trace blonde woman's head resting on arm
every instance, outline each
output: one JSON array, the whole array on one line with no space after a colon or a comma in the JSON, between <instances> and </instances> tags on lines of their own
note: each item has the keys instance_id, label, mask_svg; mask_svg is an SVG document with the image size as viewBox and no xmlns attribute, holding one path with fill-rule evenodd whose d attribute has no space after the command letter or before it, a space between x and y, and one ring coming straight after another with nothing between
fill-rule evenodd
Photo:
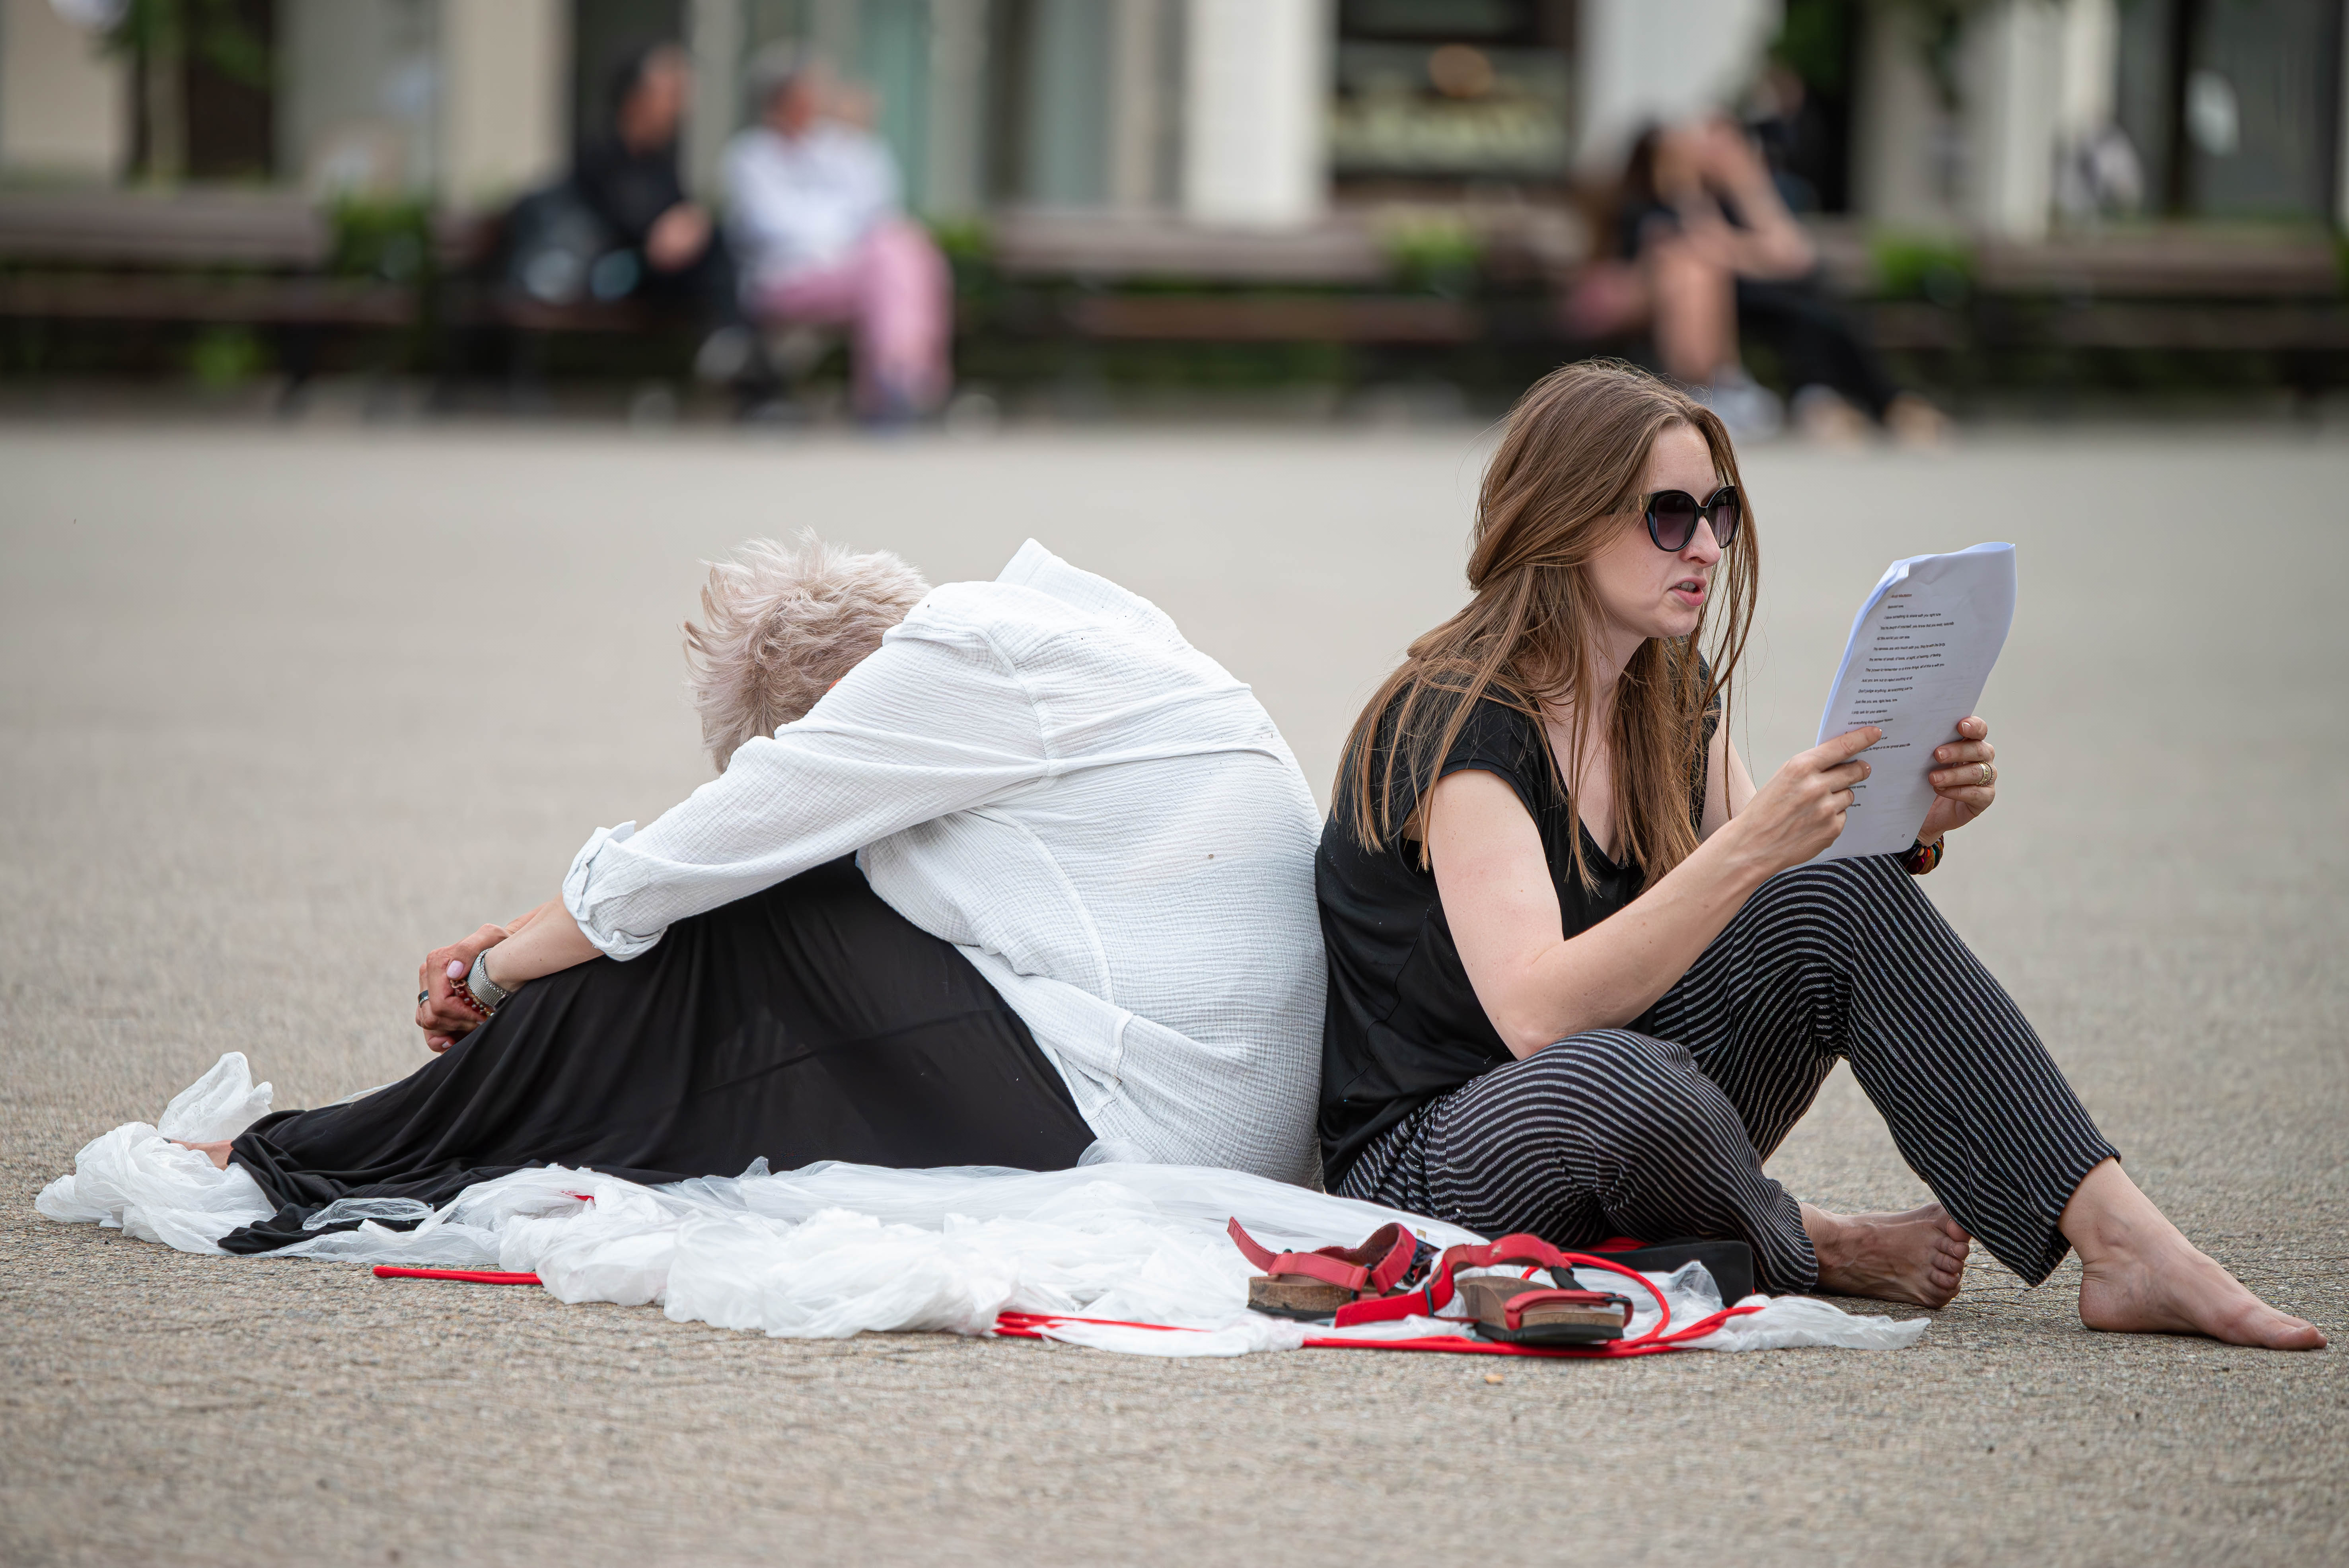
<instances>
[{"instance_id":1,"label":"blonde woman's head resting on arm","mask_svg":"<svg viewBox=\"0 0 2349 1568\"><path fill-rule=\"evenodd\" d=\"M871 653L930 591L922 575L892 552L854 552L803 531L789 544L753 540L726 560L712 563L701 594L702 618L684 625L689 690L712 760L721 773L739 747L802 717L833 684Z\"/></svg>"}]
</instances>

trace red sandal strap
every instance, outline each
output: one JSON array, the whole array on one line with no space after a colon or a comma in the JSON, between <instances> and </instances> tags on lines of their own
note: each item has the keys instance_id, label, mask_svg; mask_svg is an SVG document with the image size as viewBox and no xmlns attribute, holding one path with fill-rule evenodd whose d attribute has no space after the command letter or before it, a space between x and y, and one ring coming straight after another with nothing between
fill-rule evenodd
<instances>
[{"instance_id":1,"label":"red sandal strap","mask_svg":"<svg viewBox=\"0 0 2349 1568\"><path fill-rule=\"evenodd\" d=\"M1267 1274L1309 1277L1361 1293L1385 1294L1405 1276L1417 1252L1418 1240L1406 1227L1392 1222L1379 1229L1359 1247L1348 1249L1330 1246L1305 1253L1283 1253L1276 1254L1251 1237L1234 1216L1226 1231L1249 1262Z\"/></svg>"},{"instance_id":2,"label":"red sandal strap","mask_svg":"<svg viewBox=\"0 0 2349 1568\"><path fill-rule=\"evenodd\" d=\"M1587 1254L1565 1252L1529 1233L1515 1233L1481 1245L1460 1245L1445 1250L1423 1287L1402 1295L1355 1302L1337 1309L1333 1326L1341 1327L1420 1316L1436 1316L1456 1295L1454 1276L1458 1269L1526 1264L1547 1268L1593 1267L1621 1274L1640 1284L1665 1311L1654 1333L1670 1322L1661 1295L1640 1274L1619 1264Z\"/></svg>"}]
</instances>

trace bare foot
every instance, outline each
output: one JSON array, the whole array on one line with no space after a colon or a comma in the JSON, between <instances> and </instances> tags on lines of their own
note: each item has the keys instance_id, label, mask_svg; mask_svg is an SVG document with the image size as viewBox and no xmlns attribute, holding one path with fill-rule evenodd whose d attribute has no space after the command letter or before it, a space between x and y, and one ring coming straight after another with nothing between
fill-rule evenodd
<instances>
[{"instance_id":1,"label":"bare foot","mask_svg":"<svg viewBox=\"0 0 2349 1568\"><path fill-rule=\"evenodd\" d=\"M2283 1350L2322 1349L2328 1342L2313 1324L2268 1306L2218 1264L2180 1238L2178 1246L2160 1256L2113 1254L2084 1265L2079 1316L2087 1327L2104 1331L2201 1335L2230 1344Z\"/></svg>"},{"instance_id":2,"label":"bare foot","mask_svg":"<svg viewBox=\"0 0 2349 1568\"><path fill-rule=\"evenodd\" d=\"M2080 1318L2091 1330L2201 1335L2230 1344L2283 1350L2312 1350L2324 1347L2326 1337L2313 1324L2269 1306L2179 1233L2124 1174L2116 1161L2106 1161L2084 1179L2062 1216L2061 1226L2083 1259Z\"/></svg>"},{"instance_id":3,"label":"bare foot","mask_svg":"<svg viewBox=\"0 0 2349 1568\"><path fill-rule=\"evenodd\" d=\"M218 1170L225 1170L229 1161L233 1140L224 1140L214 1142L191 1142L175 1140L171 1141L178 1146L193 1150L205 1154Z\"/></svg>"},{"instance_id":4,"label":"bare foot","mask_svg":"<svg viewBox=\"0 0 2349 1568\"><path fill-rule=\"evenodd\" d=\"M1818 1263L1818 1288L1826 1293L1909 1303L1936 1309L1947 1304L1961 1289L1971 1237L1937 1202L1903 1213L1881 1213L1839 1216L1804 1203L1800 1211Z\"/></svg>"}]
</instances>

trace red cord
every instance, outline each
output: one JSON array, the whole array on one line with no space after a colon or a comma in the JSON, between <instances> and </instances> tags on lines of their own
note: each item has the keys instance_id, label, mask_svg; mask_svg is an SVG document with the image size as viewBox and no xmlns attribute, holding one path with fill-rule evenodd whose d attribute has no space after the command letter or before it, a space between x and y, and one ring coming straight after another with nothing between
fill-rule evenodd
<instances>
[{"instance_id":1,"label":"red cord","mask_svg":"<svg viewBox=\"0 0 2349 1568\"><path fill-rule=\"evenodd\" d=\"M1640 1284L1655 1298L1660 1313L1658 1323L1636 1339L1613 1342L1627 1349L1658 1339L1671 1323L1671 1308L1660 1289L1645 1275L1624 1265L1586 1253L1560 1253L1559 1256L1573 1267L1590 1266L1624 1275Z\"/></svg>"},{"instance_id":2,"label":"red cord","mask_svg":"<svg viewBox=\"0 0 2349 1568\"><path fill-rule=\"evenodd\" d=\"M1030 1337L1041 1337L1035 1332L1036 1326L1065 1323L1073 1323L1145 1329L1165 1332L1210 1332L1184 1326L1161 1325L1119 1320L1111 1320L1051 1314L1036 1314L1006 1310L998 1314L994 1329L997 1334ZM1019 1320L1008 1327L1006 1320Z\"/></svg>"},{"instance_id":3,"label":"red cord","mask_svg":"<svg viewBox=\"0 0 2349 1568\"><path fill-rule=\"evenodd\" d=\"M1729 1306L1670 1334L1662 1332L1670 1322L1670 1307L1654 1285L1632 1270L1583 1254L1562 1254L1578 1266L1595 1266L1638 1279L1657 1299L1661 1315L1654 1327L1636 1338L1585 1347L1544 1347L1484 1340L1464 1336L1432 1336L1403 1339L1375 1339L1309 1335L1302 1343L1306 1348L1386 1349L1562 1357L1605 1358L1673 1350L1718 1329L1727 1319L1762 1310L1760 1305ZM1071 1323L1172 1333L1209 1332L1193 1327L1059 1315L1006 1311L999 1314L991 1329L995 1336L1041 1339L1051 1326ZM543 1284L535 1273L419 1268L380 1264L373 1268L375 1278L419 1279L508 1285Z\"/></svg>"},{"instance_id":4,"label":"red cord","mask_svg":"<svg viewBox=\"0 0 2349 1568\"><path fill-rule=\"evenodd\" d=\"M493 1284L542 1284L541 1277L534 1273L513 1273L489 1271L419 1268L378 1264L373 1270L375 1277L386 1279L424 1279Z\"/></svg>"},{"instance_id":5,"label":"red cord","mask_svg":"<svg viewBox=\"0 0 2349 1568\"><path fill-rule=\"evenodd\" d=\"M1590 1358L1619 1357L1676 1350L1719 1329L1728 1319L1762 1311L1762 1304L1728 1306L1668 1335L1662 1332L1670 1318L1670 1308L1655 1287L1634 1271L1577 1254L1561 1254L1575 1259L1575 1266L1597 1266L1638 1277L1657 1298L1662 1315L1657 1326L1636 1338L1580 1347L1537 1346L1458 1336L1431 1336L1402 1339L1350 1338L1333 1336L1309 1336L1302 1343L1304 1348L1392 1349L1457 1353ZM992 1331L996 1336L1042 1339L1050 1326L1066 1322L1174 1333L1207 1331L1178 1326L1008 1311L999 1314Z\"/></svg>"}]
</instances>

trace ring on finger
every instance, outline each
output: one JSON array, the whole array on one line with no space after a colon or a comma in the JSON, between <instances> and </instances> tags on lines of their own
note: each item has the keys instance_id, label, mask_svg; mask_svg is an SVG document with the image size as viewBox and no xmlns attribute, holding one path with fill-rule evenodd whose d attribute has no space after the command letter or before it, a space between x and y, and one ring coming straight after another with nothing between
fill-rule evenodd
<instances>
[{"instance_id":1,"label":"ring on finger","mask_svg":"<svg viewBox=\"0 0 2349 1568\"><path fill-rule=\"evenodd\" d=\"M426 1002L429 995L429 989L419 991L417 1000L419 1006Z\"/></svg>"},{"instance_id":2,"label":"ring on finger","mask_svg":"<svg viewBox=\"0 0 2349 1568\"><path fill-rule=\"evenodd\" d=\"M1988 787L1993 782L1995 776L1994 771L1988 762L1978 763L1980 771L1979 787Z\"/></svg>"}]
</instances>

